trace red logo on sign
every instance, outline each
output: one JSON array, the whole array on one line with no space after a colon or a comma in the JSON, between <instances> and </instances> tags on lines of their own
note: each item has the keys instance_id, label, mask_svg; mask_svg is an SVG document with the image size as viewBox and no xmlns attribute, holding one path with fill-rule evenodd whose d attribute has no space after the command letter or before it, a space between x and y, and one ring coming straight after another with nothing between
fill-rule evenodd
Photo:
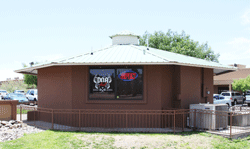
<instances>
[{"instance_id":1,"label":"red logo on sign","mask_svg":"<svg viewBox=\"0 0 250 149\"><path fill-rule=\"evenodd\" d=\"M100 86L104 86L104 88L107 83L102 82L98 85Z\"/></svg>"},{"instance_id":2,"label":"red logo on sign","mask_svg":"<svg viewBox=\"0 0 250 149\"><path fill-rule=\"evenodd\" d=\"M131 81L137 78L138 76L139 75L135 72L133 71L129 71L121 73L118 77L122 80L125 81Z\"/></svg>"}]
</instances>

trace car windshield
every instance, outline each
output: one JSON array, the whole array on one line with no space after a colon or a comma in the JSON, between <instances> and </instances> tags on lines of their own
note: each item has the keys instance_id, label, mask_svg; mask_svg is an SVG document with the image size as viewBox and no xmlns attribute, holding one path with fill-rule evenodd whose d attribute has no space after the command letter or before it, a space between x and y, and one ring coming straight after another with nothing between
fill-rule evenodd
<instances>
[{"instance_id":1,"label":"car windshield","mask_svg":"<svg viewBox=\"0 0 250 149\"><path fill-rule=\"evenodd\" d=\"M7 93L7 91L0 91L0 93Z\"/></svg>"},{"instance_id":2,"label":"car windshield","mask_svg":"<svg viewBox=\"0 0 250 149\"><path fill-rule=\"evenodd\" d=\"M16 91L19 93L24 93L24 91Z\"/></svg>"},{"instance_id":3,"label":"car windshield","mask_svg":"<svg viewBox=\"0 0 250 149\"><path fill-rule=\"evenodd\" d=\"M11 96L24 97L24 95L22 94L12 94Z\"/></svg>"}]
</instances>

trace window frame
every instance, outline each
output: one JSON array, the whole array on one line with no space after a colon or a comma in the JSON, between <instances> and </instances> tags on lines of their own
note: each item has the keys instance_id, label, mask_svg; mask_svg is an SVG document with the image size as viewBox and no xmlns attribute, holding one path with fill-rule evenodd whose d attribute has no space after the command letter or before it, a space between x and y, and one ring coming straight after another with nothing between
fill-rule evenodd
<instances>
[{"instance_id":1,"label":"window frame","mask_svg":"<svg viewBox=\"0 0 250 149\"><path fill-rule=\"evenodd\" d=\"M126 65L124 66L90 66L88 70L88 93L87 100L90 101L144 101L144 72L145 74L144 69L144 67L142 66L132 66ZM142 98L137 99L121 98L117 98L117 80L118 78L117 69L142 69ZM91 81L90 78L90 70L92 69L114 69L115 73L114 91L114 99L91 99L90 96L91 93L90 92Z\"/></svg>"}]
</instances>

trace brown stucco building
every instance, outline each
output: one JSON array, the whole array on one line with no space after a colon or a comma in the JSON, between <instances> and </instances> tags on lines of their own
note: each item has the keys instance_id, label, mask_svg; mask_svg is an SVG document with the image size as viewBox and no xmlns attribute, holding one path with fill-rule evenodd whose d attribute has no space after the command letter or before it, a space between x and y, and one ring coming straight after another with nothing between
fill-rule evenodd
<instances>
[{"instance_id":1,"label":"brown stucco building","mask_svg":"<svg viewBox=\"0 0 250 149\"><path fill-rule=\"evenodd\" d=\"M212 103L213 99L212 95L213 85L213 69L207 69L187 66L159 65L143 65L143 98L140 100L93 100L89 99L89 70L91 66L60 66L44 68L38 70L39 96L38 106L40 107L58 109L145 109L158 110L176 108L189 108L189 104L196 103L201 103L208 102ZM202 90L202 81L204 85ZM209 94L206 92L208 91L212 92ZM105 69L105 66L101 67Z\"/></svg>"},{"instance_id":2,"label":"brown stucco building","mask_svg":"<svg viewBox=\"0 0 250 149\"><path fill-rule=\"evenodd\" d=\"M142 46L138 46L138 40L139 36L127 31L111 36L113 45L96 51L92 51L87 53L43 64L36 65L32 67L18 70L15 72L38 75L38 94L39 96L38 107L42 108L57 109L103 109L126 110L164 110L176 108L181 109L188 109L190 104L209 102L213 103L213 74L219 73L230 70L235 70L235 67L221 65L221 64L187 56Z\"/></svg>"},{"instance_id":3,"label":"brown stucco building","mask_svg":"<svg viewBox=\"0 0 250 149\"><path fill-rule=\"evenodd\" d=\"M214 92L215 94L219 94L224 91L231 91L233 90L232 87L233 80L237 80L242 78L246 78L249 74L250 76L250 68L246 68L246 65L236 64L233 65L238 68L236 71L234 71L226 73L219 74L214 76ZM231 66L233 66L232 64Z\"/></svg>"}]
</instances>

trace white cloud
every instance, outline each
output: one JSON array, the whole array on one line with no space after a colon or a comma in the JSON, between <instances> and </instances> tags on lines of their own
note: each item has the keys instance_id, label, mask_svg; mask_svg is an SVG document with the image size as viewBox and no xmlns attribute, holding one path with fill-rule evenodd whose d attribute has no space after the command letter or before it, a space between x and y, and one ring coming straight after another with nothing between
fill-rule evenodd
<instances>
[{"instance_id":1,"label":"white cloud","mask_svg":"<svg viewBox=\"0 0 250 149\"><path fill-rule=\"evenodd\" d=\"M236 45L236 43L238 47L239 44L250 44L250 39L244 38L245 37L242 37L238 38L234 38L234 40L227 43L229 44Z\"/></svg>"},{"instance_id":2,"label":"white cloud","mask_svg":"<svg viewBox=\"0 0 250 149\"><path fill-rule=\"evenodd\" d=\"M2 69L0 72L1 72L0 75L0 81L3 81L7 79L8 78L14 79L15 77L19 77L19 79L22 79L23 77L23 75L19 73L15 73L14 70L10 69Z\"/></svg>"},{"instance_id":3,"label":"white cloud","mask_svg":"<svg viewBox=\"0 0 250 149\"><path fill-rule=\"evenodd\" d=\"M248 9L248 11L247 9L241 17L242 21L241 23L244 25L246 25L250 24L250 9Z\"/></svg>"},{"instance_id":4,"label":"white cloud","mask_svg":"<svg viewBox=\"0 0 250 149\"><path fill-rule=\"evenodd\" d=\"M227 49L222 51L224 52L220 52L220 56L219 61L223 63L234 64L232 63L237 63L247 65L247 66L250 65L250 60L249 62L250 56L250 39L241 37L239 38L235 38L231 41L227 43L223 49Z\"/></svg>"},{"instance_id":5,"label":"white cloud","mask_svg":"<svg viewBox=\"0 0 250 149\"><path fill-rule=\"evenodd\" d=\"M55 60L60 59L64 57L63 54L54 54L56 55L51 55L41 56L37 56L33 57L36 59L33 61L38 62L43 62Z\"/></svg>"},{"instance_id":6,"label":"white cloud","mask_svg":"<svg viewBox=\"0 0 250 149\"><path fill-rule=\"evenodd\" d=\"M3 81L7 79L8 78L14 79L15 77L19 77L20 79L23 78L23 74L17 73L16 73L13 71L19 69L23 68L22 63L22 62L17 61L13 61L11 65L8 65L8 67L1 67L0 70L0 81ZM34 58L29 60L31 63L31 61L36 62L42 63L43 62L50 61L62 58L64 57L63 54L57 54L53 55L39 56L32 57ZM23 62L26 63L28 66L29 64L29 62Z\"/></svg>"}]
</instances>

